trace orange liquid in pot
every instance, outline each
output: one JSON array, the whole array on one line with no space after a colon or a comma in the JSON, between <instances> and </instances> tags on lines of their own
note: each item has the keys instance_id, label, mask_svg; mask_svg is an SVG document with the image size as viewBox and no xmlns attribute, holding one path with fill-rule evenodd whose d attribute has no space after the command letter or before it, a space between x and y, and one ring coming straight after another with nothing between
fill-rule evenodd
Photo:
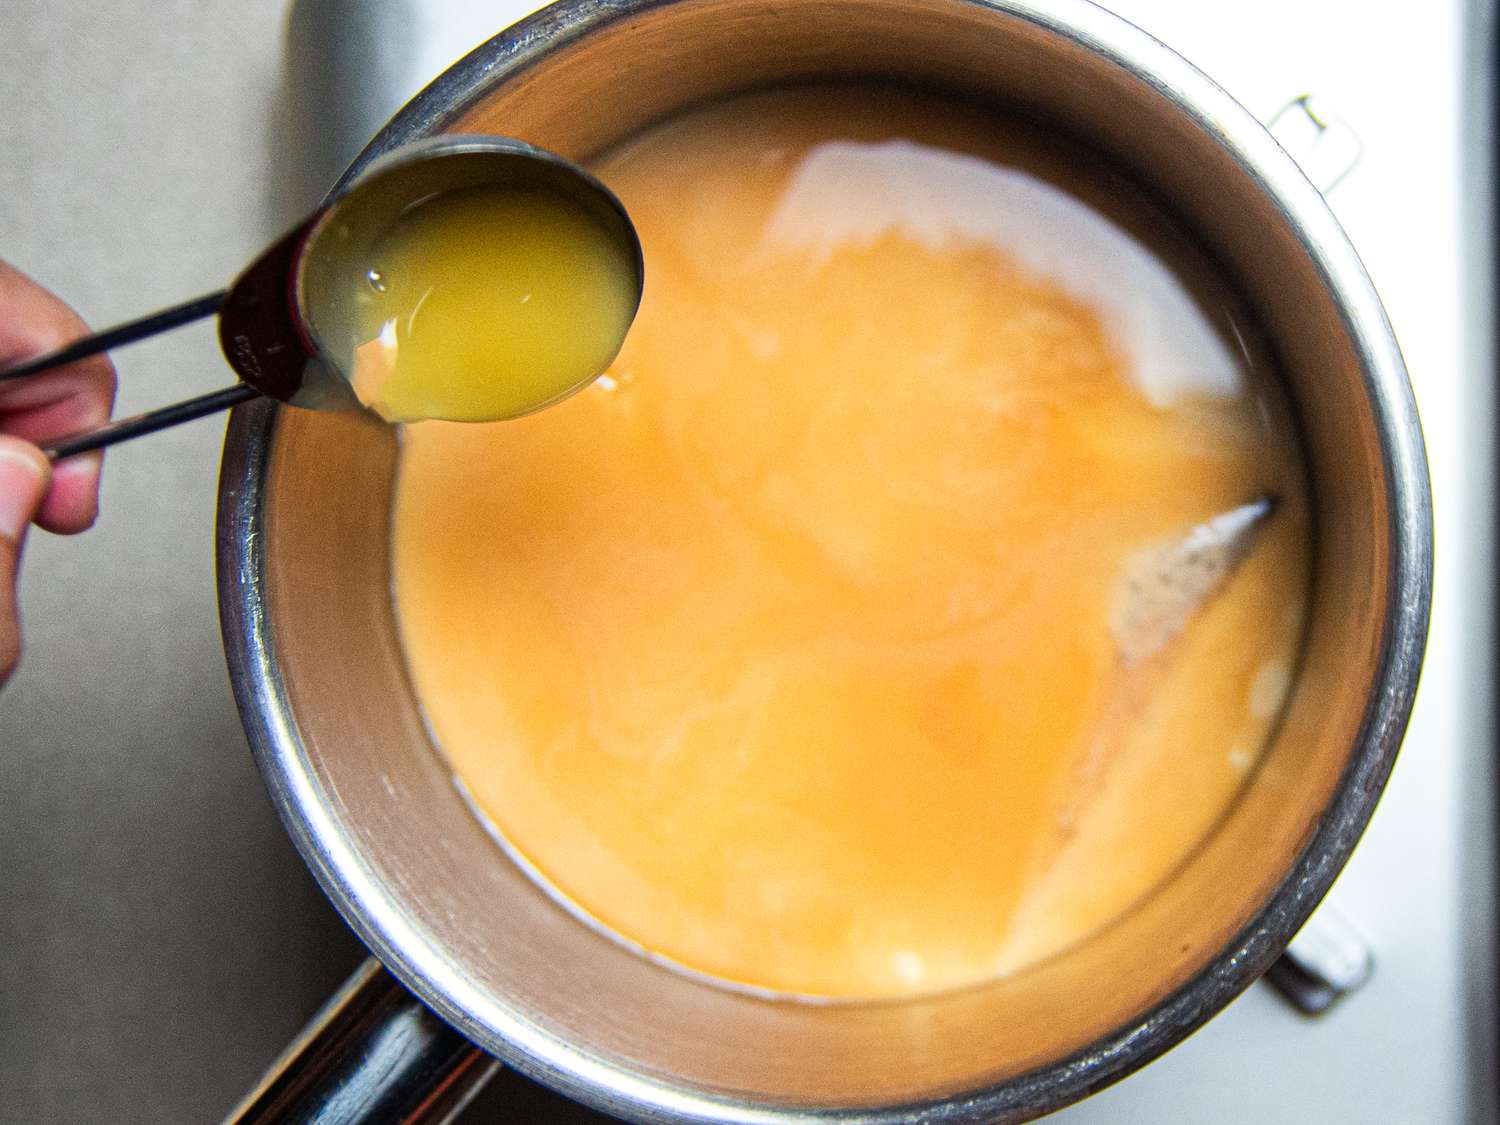
<instances>
[{"instance_id":1,"label":"orange liquid in pot","mask_svg":"<svg viewBox=\"0 0 1500 1125\"><path fill-rule=\"evenodd\" d=\"M438 743L483 814L552 889L607 929L659 956L726 981L804 995L884 998L960 986L1016 970L1082 939L1136 902L1192 852L1230 803L1273 728L1293 674L1309 574L1306 504L1295 444L1235 301L1194 249L1082 155L977 108L890 90L820 88L728 100L655 127L603 157L595 168L631 211L646 249L645 301L623 349L604 379L550 410L496 426L425 423L404 429L394 534L396 606L413 680ZM1145 642L1121 632L1133 574L1208 518L1270 494L1281 500L1244 557L1181 626Z\"/></svg>"}]
</instances>

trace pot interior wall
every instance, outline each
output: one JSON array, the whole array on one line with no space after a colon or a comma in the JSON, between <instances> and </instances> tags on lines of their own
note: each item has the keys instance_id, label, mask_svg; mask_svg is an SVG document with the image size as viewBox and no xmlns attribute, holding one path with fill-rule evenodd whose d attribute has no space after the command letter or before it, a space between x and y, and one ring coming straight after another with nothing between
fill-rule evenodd
<instances>
[{"instance_id":1,"label":"pot interior wall","mask_svg":"<svg viewBox=\"0 0 1500 1125\"><path fill-rule=\"evenodd\" d=\"M1300 415L1315 484L1319 541L1311 629L1289 715L1266 761L1213 839L1148 902L1085 945L1019 976L968 992L907 1003L822 1006L764 1001L695 982L627 952L568 917L510 864L463 804L424 730L401 664L389 600L387 551L394 438L369 419L281 410L269 456L265 496L266 606L295 734L337 826L352 840L365 876L388 892L387 917L370 924L409 926L448 967L443 980L473 1000L460 1023L476 1040L577 1091L601 1063L647 1083L775 1104L818 1107L908 1104L994 1084L1102 1044L1098 1076L1142 1044L1130 1030L1165 1038L1203 1017L1244 979L1221 962L1191 1003L1142 1016L1209 966L1269 901L1321 821L1352 754L1380 657L1390 561L1387 474L1359 356L1310 256L1249 171L1158 90L1029 20L958 0L689 0L596 20L587 36L561 26L561 46L513 71L504 66L453 105L445 129L507 133L580 159L673 110L742 88L813 77L872 76L917 82L1010 105L1094 144L1124 165L1187 222L1237 280L1275 342ZM993 1105L1022 1107L1047 1096L1019 1081ZM1243 956L1264 961L1274 943L1249 942ZM1384 766L1362 765L1378 789ZM528 55L525 41L491 51ZM1074 1094L1096 1079L1071 1077Z\"/></svg>"}]
</instances>

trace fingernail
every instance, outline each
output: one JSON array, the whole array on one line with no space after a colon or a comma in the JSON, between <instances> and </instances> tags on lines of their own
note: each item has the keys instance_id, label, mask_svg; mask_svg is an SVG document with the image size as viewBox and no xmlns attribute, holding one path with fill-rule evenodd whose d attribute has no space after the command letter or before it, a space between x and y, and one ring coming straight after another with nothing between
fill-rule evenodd
<instances>
[{"instance_id":1,"label":"fingernail","mask_svg":"<svg viewBox=\"0 0 1500 1125\"><path fill-rule=\"evenodd\" d=\"M18 540L31 520L45 493L49 474L46 462L36 450L15 439L0 437L0 538Z\"/></svg>"},{"instance_id":2,"label":"fingernail","mask_svg":"<svg viewBox=\"0 0 1500 1125\"><path fill-rule=\"evenodd\" d=\"M75 455L59 461L53 468L53 478L62 477L75 478L99 471L103 454L99 450Z\"/></svg>"},{"instance_id":3,"label":"fingernail","mask_svg":"<svg viewBox=\"0 0 1500 1125\"><path fill-rule=\"evenodd\" d=\"M67 458L56 464L52 470L51 480L54 484L60 479L90 479L92 484L90 495L91 503L89 518L91 524L98 516L98 479L102 470L102 452L96 451Z\"/></svg>"}]
</instances>

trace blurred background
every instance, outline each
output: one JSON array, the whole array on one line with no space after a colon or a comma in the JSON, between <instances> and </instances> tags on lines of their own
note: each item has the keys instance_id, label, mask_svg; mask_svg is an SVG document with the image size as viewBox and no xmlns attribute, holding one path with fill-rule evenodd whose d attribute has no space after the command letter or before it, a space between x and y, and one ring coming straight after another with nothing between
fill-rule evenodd
<instances>
[{"instance_id":1,"label":"blurred background","mask_svg":"<svg viewBox=\"0 0 1500 1125\"><path fill-rule=\"evenodd\" d=\"M0 1122L218 1121L363 955L287 843L248 753L226 680L213 590L213 522L222 417L162 433L109 455L100 525L77 542L33 536L22 583L28 657L0 701ZM1330 900L1367 939L1378 965L1371 981L1318 1020L1304 1017L1259 985L1180 1048L1124 1083L1052 1118L1065 1125L1111 1122L1450 1123L1495 1121L1492 763L1493 467L1492 4L1447 0L1416 6L1337 0L1115 0L1109 5L1201 66L1262 119L1309 90L1333 104L1364 141L1364 160L1330 200L1376 280L1407 356L1427 432L1437 509L1438 573L1432 638L1416 715L1382 808ZM63 296L98 328L218 287L319 198L367 138L408 97L459 55L535 7L526 0L160 0L156 3L6 0L0 21L0 255ZM120 412L133 413L228 381L208 324L119 352ZM466 1112L472 1121L600 1121L507 1073Z\"/></svg>"}]
</instances>

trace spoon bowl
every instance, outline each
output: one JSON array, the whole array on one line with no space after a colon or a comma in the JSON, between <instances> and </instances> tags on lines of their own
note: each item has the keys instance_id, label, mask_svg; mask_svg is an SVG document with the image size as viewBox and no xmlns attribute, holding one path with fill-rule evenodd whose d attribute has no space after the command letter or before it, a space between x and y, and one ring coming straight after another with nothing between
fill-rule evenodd
<instances>
[{"instance_id":1,"label":"spoon bowl","mask_svg":"<svg viewBox=\"0 0 1500 1125\"><path fill-rule=\"evenodd\" d=\"M265 395L303 408L336 409L360 407L351 387L353 359L346 341L356 336L348 295L366 284L367 264L374 246L409 210L438 195L480 187L535 190L557 194L580 206L598 220L624 258L633 263L634 298L631 313L639 306L644 276L642 250L635 228L620 201L596 178L566 159L513 138L482 135L453 135L420 140L383 156L314 214L262 254L231 286L220 313L220 336L224 354L243 381ZM579 385L600 373L588 372Z\"/></svg>"}]
</instances>

